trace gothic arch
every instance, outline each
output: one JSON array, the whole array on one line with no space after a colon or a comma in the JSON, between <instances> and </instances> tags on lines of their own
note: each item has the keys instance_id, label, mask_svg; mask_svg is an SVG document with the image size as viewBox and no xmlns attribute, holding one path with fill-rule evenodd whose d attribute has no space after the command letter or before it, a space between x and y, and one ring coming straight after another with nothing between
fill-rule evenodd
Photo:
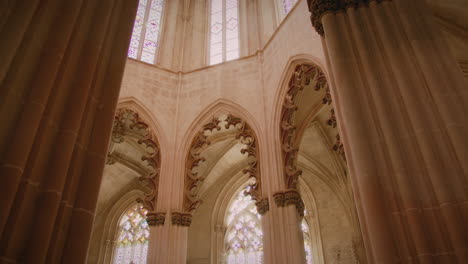
<instances>
[{"instance_id":1,"label":"gothic arch","mask_svg":"<svg viewBox=\"0 0 468 264\"><path fill-rule=\"evenodd\" d=\"M144 193L143 189L133 189L122 195L118 200L114 202L112 206L106 209L102 214L101 219L105 219L100 227L103 233L97 234L93 233L93 237L92 241L97 243L92 243L90 247L98 247L98 250L96 258L96 263L101 264L111 264L114 251L115 241L117 234L118 230L118 226L123 213L127 209L137 202L136 201L144 197Z\"/></svg>"},{"instance_id":2,"label":"gothic arch","mask_svg":"<svg viewBox=\"0 0 468 264\"><path fill-rule=\"evenodd\" d=\"M253 196L254 195L260 203L261 198L260 181L260 167L257 161L260 159L259 146L261 143L258 136L258 127L250 114L245 109L234 103L223 99L219 99L202 111L188 129L189 133L183 139L184 153L186 156L184 159L184 182L182 207L184 212L193 213L200 202L197 197L197 189L203 180L199 178L193 173L193 169L198 166L199 162L203 161L201 154L206 147L211 144L211 140L204 133L210 131L209 133L223 129L231 129L235 138L248 146L240 152L247 153L249 157L253 157L253 160L249 161L247 168L243 171L256 179Z\"/></svg>"}]
</instances>

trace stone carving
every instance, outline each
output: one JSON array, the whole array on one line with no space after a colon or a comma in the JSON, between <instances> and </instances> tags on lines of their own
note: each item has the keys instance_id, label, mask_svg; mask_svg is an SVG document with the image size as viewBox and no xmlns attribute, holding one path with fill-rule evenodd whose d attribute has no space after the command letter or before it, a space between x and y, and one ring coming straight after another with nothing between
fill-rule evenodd
<instances>
[{"instance_id":1,"label":"stone carving","mask_svg":"<svg viewBox=\"0 0 468 264\"><path fill-rule=\"evenodd\" d=\"M190 225L192 221L192 214L188 213L178 212L172 212L172 217L171 215L172 223L173 225L184 226L190 226Z\"/></svg>"},{"instance_id":2,"label":"stone carving","mask_svg":"<svg viewBox=\"0 0 468 264\"><path fill-rule=\"evenodd\" d=\"M330 127L336 128L337 124L337 122L334 109L332 107L331 111L331 115L329 119L328 119L326 123L328 124L326 125L332 126Z\"/></svg>"},{"instance_id":3,"label":"stone carving","mask_svg":"<svg viewBox=\"0 0 468 264\"><path fill-rule=\"evenodd\" d=\"M280 130L285 179L287 188L290 189L296 189L298 178L302 172L296 167L298 149L295 131L296 127L294 117L298 108L295 103L297 95L302 91L304 87L314 82L315 84L314 90L318 91L322 89L326 91L329 90L325 75L323 73L319 68L311 65L303 64L297 66L288 84L288 87L282 109L281 116ZM322 102L331 102L331 101L323 99Z\"/></svg>"},{"instance_id":4,"label":"stone carving","mask_svg":"<svg viewBox=\"0 0 468 264\"><path fill-rule=\"evenodd\" d=\"M346 157L343 143L341 141L340 136L341 135L337 134L336 139L336 141L334 145L333 146L333 150L342 157L344 161L346 161Z\"/></svg>"},{"instance_id":5,"label":"stone carving","mask_svg":"<svg viewBox=\"0 0 468 264\"><path fill-rule=\"evenodd\" d=\"M256 202L257 212L261 215L263 216L264 215L269 211L269 202L268 198L264 198Z\"/></svg>"},{"instance_id":6,"label":"stone carving","mask_svg":"<svg viewBox=\"0 0 468 264\"><path fill-rule=\"evenodd\" d=\"M251 180L250 187L246 194L252 196L254 200L259 201L261 193L260 190L260 176L257 158L257 141L253 129L243 120L230 114L224 119L218 118L214 118L199 131L192 142L188 155L186 163L186 171L185 186L184 203L183 207L185 212L193 213L201 202L198 198L198 191L204 179L195 172L195 168L206 159L202 155L202 151L211 143L208 134L214 131L219 131L222 129L230 129L234 128L237 132L235 138L246 147L241 149L241 154L247 154L248 160L248 165L242 172L248 175Z\"/></svg>"},{"instance_id":7,"label":"stone carving","mask_svg":"<svg viewBox=\"0 0 468 264\"><path fill-rule=\"evenodd\" d=\"M147 123L142 120L137 112L127 108L121 108L116 111L111 138L112 144L119 144L130 138L136 139L137 144L142 146L143 150L141 158L149 168L149 172L139 169L136 165L126 161L117 153L110 152L106 163L110 165L114 164L117 162L122 162L143 174L139 179L150 188L150 192L145 194L144 199L137 200L142 203L145 208L149 211L149 214L154 212L156 206L160 164L160 156L159 147L155 135Z\"/></svg>"},{"instance_id":8,"label":"stone carving","mask_svg":"<svg viewBox=\"0 0 468 264\"><path fill-rule=\"evenodd\" d=\"M296 208L298 213L302 218L304 215L305 205L298 191L296 190L287 190L283 192L278 192L274 194L273 195L274 200L277 207L285 207L290 205L294 205Z\"/></svg>"},{"instance_id":9,"label":"stone carving","mask_svg":"<svg viewBox=\"0 0 468 264\"><path fill-rule=\"evenodd\" d=\"M307 0L308 4L311 15L311 21L313 26L320 35L324 37L324 29L321 20L322 16L327 13L335 13L342 12L349 8L355 8L359 6L368 5L371 1L379 2L388 1L392 0Z\"/></svg>"},{"instance_id":10,"label":"stone carving","mask_svg":"<svg viewBox=\"0 0 468 264\"><path fill-rule=\"evenodd\" d=\"M146 216L148 225L153 226L164 225L165 221L165 217L166 213L164 212L148 212Z\"/></svg>"}]
</instances>

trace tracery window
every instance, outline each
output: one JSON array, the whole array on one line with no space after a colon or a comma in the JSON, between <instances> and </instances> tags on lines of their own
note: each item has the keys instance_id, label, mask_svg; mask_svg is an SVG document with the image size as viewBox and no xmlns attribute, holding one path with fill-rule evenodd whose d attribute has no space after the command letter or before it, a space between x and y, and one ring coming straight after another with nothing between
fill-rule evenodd
<instances>
[{"instance_id":1,"label":"tracery window","mask_svg":"<svg viewBox=\"0 0 468 264\"><path fill-rule=\"evenodd\" d=\"M135 21L128 54L128 57L149 63L154 64L155 62L157 49L159 44L159 34L161 27L161 20L164 4L164 0L139 0L139 4Z\"/></svg>"},{"instance_id":2,"label":"tracery window","mask_svg":"<svg viewBox=\"0 0 468 264\"><path fill-rule=\"evenodd\" d=\"M305 219L303 219L301 223L301 227L303 234L304 242L304 246L306 259L306 263L308 264L312 264L313 259L312 254L312 247L311 240L308 223L307 223Z\"/></svg>"},{"instance_id":3,"label":"tracery window","mask_svg":"<svg viewBox=\"0 0 468 264\"><path fill-rule=\"evenodd\" d=\"M211 0L210 21L210 49L209 64L211 65L239 58L239 23L238 19L239 15L238 4L238 0Z\"/></svg>"},{"instance_id":4,"label":"tracery window","mask_svg":"<svg viewBox=\"0 0 468 264\"><path fill-rule=\"evenodd\" d=\"M140 204L136 204L125 212L120 221L118 234L114 256L114 264L146 264L147 259L149 236L149 226L146 221L147 210Z\"/></svg>"},{"instance_id":5,"label":"tracery window","mask_svg":"<svg viewBox=\"0 0 468 264\"><path fill-rule=\"evenodd\" d=\"M287 15L291 10L294 6L297 1L298 0L279 0L279 5L281 12L283 16L283 17Z\"/></svg>"},{"instance_id":6,"label":"tracery window","mask_svg":"<svg viewBox=\"0 0 468 264\"><path fill-rule=\"evenodd\" d=\"M261 217L256 208L255 202L250 195L244 194L249 191L250 186L248 186L239 192L230 206L227 215L226 222L227 228L225 240L226 264L259 264L263 263L263 234L261 224Z\"/></svg>"}]
</instances>

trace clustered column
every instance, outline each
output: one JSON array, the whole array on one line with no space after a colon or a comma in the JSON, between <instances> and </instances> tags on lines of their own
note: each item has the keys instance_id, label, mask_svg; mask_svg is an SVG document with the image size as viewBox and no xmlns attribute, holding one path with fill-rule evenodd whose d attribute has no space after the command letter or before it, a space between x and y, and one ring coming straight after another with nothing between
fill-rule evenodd
<instances>
[{"instance_id":1,"label":"clustered column","mask_svg":"<svg viewBox=\"0 0 468 264\"><path fill-rule=\"evenodd\" d=\"M312 24L322 36L329 70L332 93L349 166L369 263L397 263L406 262L429 263L468 263L468 137L467 121L468 111L468 90L462 74L437 28L423 0L357 0L353 1L335 0L308 0L312 16Z\"/></svg>"},{"instance_id":2,"label":"clustered column","mask_svg":"<svg viewBox=\"0 0 468 264\"><path fill-rule=\"evenodd\" d=\"M6 36L0 43L0 56L2 60L0 67L0 113L4 117L0 131L0 263L85 263L88 246L103 170L131 32L138 1L110 0L95 1L85 0L70 1L51 0L47 1L29 0L5 1L0 12L0 30L2 36Z\"/></svg>"}]
</instances>

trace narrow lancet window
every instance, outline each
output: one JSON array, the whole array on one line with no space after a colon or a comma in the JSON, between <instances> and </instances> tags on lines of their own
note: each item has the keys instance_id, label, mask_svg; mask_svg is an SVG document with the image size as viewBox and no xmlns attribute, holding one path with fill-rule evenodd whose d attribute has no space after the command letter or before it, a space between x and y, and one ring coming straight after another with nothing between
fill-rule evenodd
<instances>
[{"instance_id":1,"label":"narrow lancet window","mask_svg":"<svg viewBox=\"0 0 468 264\"><path fill-rule=\"evenodd\" d=\"M211 65L239 58L239 25L238 17L239 19L238 0L211 0L210 19L210 42L209 51L210 49L209 64Z\"/></svg>"},{"instance_id":2,"label":"narrow lancet window","mask_svg":"<svg viewBox=\"0 0 468 264\"><path fill-rule=\"evenodd\" d=\"M164 0L140 0L135 21L128 54L128 57L146 62L154 65L156 58L156 53L158 48L162 17L164 4Z\"/></svg>"},{"instance_id":3,"label":"narrow lancet window","mask_svg":"<svg viewBox=\"0 0 468 264\"><path fill-rule=\"evenodd\" d=\"M119 227L117 240L115 241L116 245L113 264L126 264L130 263L135 264L146 264L147 260L149 236L149 226L146 221L146 216L147 210L140 204L136 204L136 205L128 209L123 215L119 223Z\"/></svg>"},{"instance_id":4,"label":"narrow lancet window","mask_svg":"<svg viewBox=\"0 0 468 264\"><path fill-rule=\"evenodd\" d=\"M245 195L245 192L250 188L250 185L240 191L232 202L228 210L226 221L227 229L225 237L225 248L226 256L225 263L230 264L259 264L263 263L263 234L261 224L261 217L256 208L255 202L250 195Z\"/></svg>"}]
</instances>

